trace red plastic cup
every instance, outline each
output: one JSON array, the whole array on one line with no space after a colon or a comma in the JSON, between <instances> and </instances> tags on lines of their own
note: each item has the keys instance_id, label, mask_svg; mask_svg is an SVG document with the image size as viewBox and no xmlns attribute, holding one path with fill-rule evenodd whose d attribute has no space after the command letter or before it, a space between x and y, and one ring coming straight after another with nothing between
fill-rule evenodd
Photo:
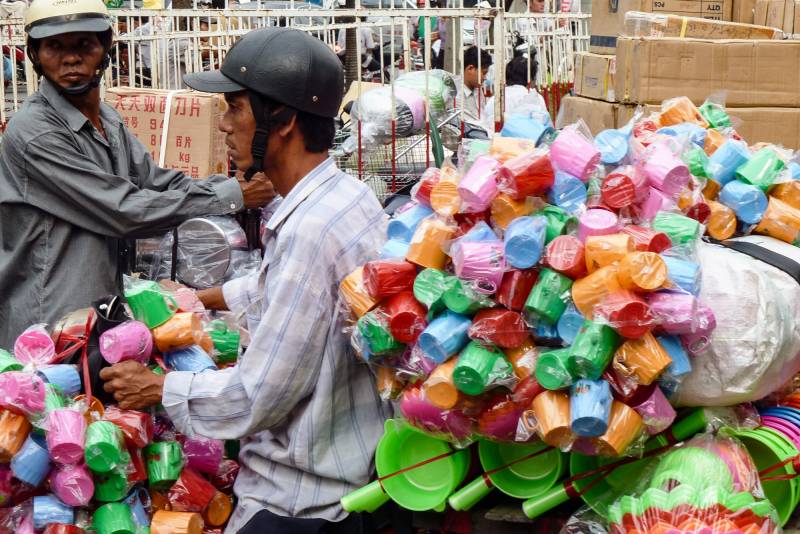
<instances>
[{"instance_id":1,"label":"red plastic cup","mask_svg":"<svg viewBox=\"0 0 800 534\"><path fill-rule=\"evenodd\" d=\"M525 152L506 161L499 169L501 182L511 191L516 200L521 200L529 196L535 196L543 194L553 185L555 177L549 154L545 153Z\"/></svg>"},{"instance_id":2,"label":"red plastic cup","mask_svg":"<svg viewBox=\"0 0 800 534\"><path fill-rule=\"evenodd\" d=\"M50 523L44 528L43 534L84 534L85 532L83 529L75 525L68 524L54 523Z\"/></svg>"},{"instance_id":3,"label":"red plastic cup","mask_svg":"<svg viewBox=\"0 0 800 534\"><path fill-rule=\"evenodd\" d=\"M153 421L151 415L135 410L122 410L113 406L109 406L104 413L103 419L113 423L121 429L126 442L139 448L143 448L151 442L153 437Z\"/></svg>"},{"instance_id":4,"label":"red plastic cup","mask_svg":"<svg viewBox=\"0 0 800 534\"><path fill-rule=\"evenodd\" d=\"M417 272L416 267L411 263L404 260L381 260L366 263L363 272L363 279L366 289L373 298L380 299L388 297L404 291L412 291L414 282Z\"/></svg>"},{"instance_id":5,"label":"red plastic cup","mask_svg":"<svg viewBox=\"0 0 800 534\"><path fill-rule=\"evenodd\" d=\"M629 225L622 228L621 232L629 235L633 238L635 247L637 251L659 253L672 247L671 239L664 233L660 232L656 232L650 229L644 227L633 225Z\"/></svg>"},{"instance_id":6,"label":"red plastic cup","mask_svg":"<svg viewBox=\"0 0 800 534\"><path fill-rule=\"evenodd\" d=\"M522 311L526 300L532 289L538 279L538 272L532 269L520 270L514 270L505 272L500 287L497 293L497 302L501 305L511 310L518 311Z\"/></svg>"},{"instance_id":7,"label":"red plastic cup","mask_svg":"<svg viewBox=\"0 0 800 534\"><path fill-rule=\"evenodd\" d=\"M389 329L393 337L398 341L402 343L413 343L422 332L427 325L426 317L427 313L425 306L418 302L414 297L413 292L403 292L390 297L381 307L388 319Z\"/></svg>"},{"instance_id":8,"label":"red plastic cup","mask_svg":"<svg viewBox=\"0 0 800 534\"><path fill-rule=\"evenodd\" d=\"M689 217L701 223L702 224L706 224L711 214L711 210L710 206L706 202L700 201L687 209L685 213L687 217Z\"/></svg>"},{"instance_id":9,"label":"red plastic cup","mask_svg":"<svg viewBox=\"0 0 800 534\"><path fill-rule=\"evenodd\" d=\"M521 314L515 311L498 308L484 309L476 314L468 332L470 338L490 342L502 348L514 348L523 344L528 338L527 326Z\"/></svg>"},{"instance_id":10,"label":"red plastic cup","mask_svg":"<svg viewBox=\"0 0 800 534\"><path fill-rule=\"evenodd\" d=\"M199 513L204 511L216 494L217 490L211 483L196 472L190 469L185 468L178 479L173 485L169 491L167 497L170 503L172 511L181 512L194 512Z\"/></svg>"},{"instance_id":11,"label":"red plastic cup","mask_svg":"<svg viewBox=\"0 0 800 534\"><path fill-rule=\"evenodd\" d=\"M630 206L642 198L643 193L647 191L646 178L643 174L637 173L633 167L627 167L627 168L613 172L604 179L601 185L601 199L604 204L614 209L618 209Z\"/></svg>"},{"instance_id":12,"label":"red plastic cup","mask_svg":"<svg viewBox=\"0 0 800 534\"><path fill-rule=\"evenodd\" d=\"M219 468L216 474L210 477L212 484L219 490L225 493L229 493L232 492L234 483L238 474L240 468L238 463L236 461L229 459L224 459L221 463Z\"/></svg>"},{"instance_id":13,"label":"red plastic cup","mask_svg":"<svg viewBox=\"0 0 800 534\"><path fill-rule=\"evenodd\" d=\"M598 314L606 319L610 325L622 336L629 339L638 339L651 330L654 325L654 319L651 313L650 308L646 301L631 291L623 290L609 294L595 310Z\"/></svg>"},{"instance_id":14,"label":"red plastic cup","mask_svg":"<svg viewBox=\"0 0 800 534\"><path fill-rule=\"evenodd\" d=\"M433 167L427 169L422 175L419 182L419 187L416 193L416 199L419 203L428 207L431 207L430 196L434 186L439 183L441 176L441 171L437 168Z\"/></svg>"},{"instance_id":15,"label":"red plastic cup","mask_svg":"<svg viewBox=\"0 0 800 534\"><path fill-rule=\"evenodd\" d=\"M581 278L587 274L584 249L583 243L576 237L569 235L563 235L555 238L547 245L545 255L545 261L552 269L574 280Z\"/></svg>"}]
</instances>

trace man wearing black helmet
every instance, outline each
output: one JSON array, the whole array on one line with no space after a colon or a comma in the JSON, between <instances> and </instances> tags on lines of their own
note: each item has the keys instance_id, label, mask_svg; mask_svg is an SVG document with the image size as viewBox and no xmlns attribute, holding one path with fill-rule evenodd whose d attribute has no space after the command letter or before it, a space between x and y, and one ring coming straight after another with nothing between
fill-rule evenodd
<instances>
[{"instance_id":1,"label":"man wearing black helmet","mask_svg":"<svg viewBox=\"0 0 800 534\"><path fill-rule=\"evenodd\" d=\"M226 532L243 534L276 533L361 532L360 518L346 513L339 504L340 498L368 481L372 468L372 457L390 409L379 398L368 368L357 361L342 331L346 314L338 302L338 283L360 265L376 257L385 237L385 216L377 199L363 183L338 170L328 154L343 93L343 69L337 56L324 43L297 29L272 28L248 32L227 54L220 71L187 75L183 81L197 90L224 93L230 106L221 123L233 161L250 176L263 170L284 199L267 224L264 261L257 274L199 293L206 306L245 314L252 342L235 367L195 374L175 371L159 377L136 362L123 362L100 372L108 392L113 393L122 408L143 408L161 402L179 431L220 439L242 439L241 470L234 489L239 501Z\"/></svg>"},{"instance_id":2,"label":"man wearing black helmet","mask_svg":"<svg viewBox=\"0 0 800 534\"><path fill-rule=\"evenodd\" d=\"M158 236L186 219L200 215L233 213L245 207L262 207L274 193L267 181L253 181L242 186L222 175L195 181L182 173L157 167L147 151L124 126L118 114L100 101L99 83L108 64L113 32L106 7L101 0L34 0L26 12L27 52L37 73L42 76L40 87L11 120L0 145L0 347L9 348L26 327L38 323L52 323L70 311L87 307L98 298L121 291L121 276L127 269L128 238Z\"/></svg>"}]
</instances>

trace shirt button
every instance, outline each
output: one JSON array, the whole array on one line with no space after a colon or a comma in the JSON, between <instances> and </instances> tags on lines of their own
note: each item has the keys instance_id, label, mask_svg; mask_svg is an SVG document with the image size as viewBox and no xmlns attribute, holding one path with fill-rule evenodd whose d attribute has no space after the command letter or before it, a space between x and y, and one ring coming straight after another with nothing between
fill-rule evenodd
<instances>
[{"instance_id":1,"label":"shirt button","mask_svg":"<svg viewBox=\"0 0 800 534\"><path fill-rule=\"evenodd\" d=\"M236 209L236 205L235 203L231 203L230 205L230 209Z\"/></svg>"}]
</instances>

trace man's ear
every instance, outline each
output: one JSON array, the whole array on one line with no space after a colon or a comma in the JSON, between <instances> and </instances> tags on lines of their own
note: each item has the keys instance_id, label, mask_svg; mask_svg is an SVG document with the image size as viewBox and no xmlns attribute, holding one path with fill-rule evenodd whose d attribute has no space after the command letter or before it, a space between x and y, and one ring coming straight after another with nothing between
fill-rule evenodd
<instances>
[{"instance_id":1,"label":"man's ear","mask_svg":"<svg viewBox=\"0 0 800 534\"><path fill-rule=\"evenodd\" d=\"M280 136L284 137L288 137L288 136L296 124L297 114L293 113L290 119L278 128L277 132Z\"/></svg>"}]
</instances>

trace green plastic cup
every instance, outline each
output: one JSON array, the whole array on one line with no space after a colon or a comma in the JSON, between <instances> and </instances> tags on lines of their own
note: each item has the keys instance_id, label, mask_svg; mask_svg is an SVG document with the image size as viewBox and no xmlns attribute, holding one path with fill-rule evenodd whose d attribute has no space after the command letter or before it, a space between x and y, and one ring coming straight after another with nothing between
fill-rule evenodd
<instances>
[{"instance_id":1,"label":"green plastic cup","mask_svg":"<svg viewBox=\"0 0 800 534\"><path fill-rule=\"evenodd\" d=\"M125 503L114 502L99 507L94 513L92 520L92 526L96 534L137 534L137 530L130 507Z\"/></svg>"},{"instance_id":2,"label":"green plastic cup","mask_svg":"<svg viewBox=\"0 0 800 534\"><path fill-rule=\"evenodd\" d=\"M697 240L701 234L701 226L699 222L695 220L677 213L663 212L658 212L652 222L652 229L657 232L661 232L667 234L670 238L673 244L680 245L691 243Z\"/></svg>"},{"instance_id":3,"label":"green plastic cup","mask_svg":"<svg viewBox=\"0 0 800 534\"><path fill-rule=\"evenodd\" d=\"M606 325L592 321L586 320L577 335L570 349L568 360L568 368L573 377L587 378L593 380L598 380L610 362L620 342L620 337L613 329Z\"/></svg>"},{"instance_id":4,"label":"green plastic cup","mask_svg":"<svg viewBox=\"0 0 800 534\"><path fill-rule=\"evenodd\" d=\"M688 151L683 154L683 161L688 167L692 175L699 177L707 177L707 167L709 160L708 156L702 148L697 147Z\"/></svg>"},{"instance_id":5,"label":"green plastic cup","mask_svg":"<svg viewBox=\"0 0 800 534\"><path fill-rule=\"evenodd\" d=\"M570 214L562 208L556 206L548 205L536 214L539 215L544 215L547 220L546 232L545 237L545 242L548 243L560 235L568 233L571 228L577 226L577 218Z\"/></svg>"},{"instance_id":6,"label":"green plastic cup","mask_svg":"<svg viewBox=\"0 0 800 534\"><path fill-rule=\"evenodd\" d=\"M11 371L19 371L23 369L23 364L17 360L8 352L6 350L0 349L0 373L3 373Z\"/></svg>"},{"instance_id":7,"label":"green plastic cup","mask_svg":"<svg viewBox=\"0 0 800 534\"><path fill-rule=\"evenodd\" d=\"M472 315L481 309L493 306L493 302L484 295L476 291L469 282L463 281L455 277L451 277L447 282L447 288L443 295L442 299L445 306L453 312L463 315Z\"/></svg>"},{"instance_id":8,"label":"green plastic cup","mask_svg":"<svg viewBox=\"0 0 800 534\"><path fill-rule=\"evenodd\" d=\"M359 331L369 345L369 349L372 354L383 354L400 348L401 346L390 333L387 319L374 311L371 311L359 318L357 325Z\"/></svg>"},{"instance_id":9,"label":"green plastic cup","mask_svg":"<svg viewBox=\"0 0 800 534\"><path fill-rule=\"evenodd\" d=\"M437 312L444 308L443 295L448 287L447 280L451 277L442 271L430 268L420 271L414 281L413 288L414 298L423 304L431 311Z\"/></svg>"},{"instance_id":10,"label":"green plastic cup","mask_svg":"<svg viewBox=\"0 0 800 534\"><path fill-rule=\"evenodd\" d=\"M93 477L95 485L95 489L93 499L99 502L115 502L123 500L128 495L128 481L127 476L123 469L116 469L105 473L95 473Z\"/></svg>"},{"instance_id":11,"label":"green plastic cup","mask_svg":"<svg viewBox=\"0 0 800 534\"><path fill-rule=\"evenodd\" d=\"M702 115L712 128L724 128L731 127L732 123L729 116L721 106L707 102L699 107L700 115Z\"/></svg>"},{"instance_id":12,"label":"green plastic cup","mask_svg":"<svg viewBox=\"0 0 800 534\"><path fill-rule=\"evenodd\" d=\"M569 348L562 348L540 353L539 357L536 362L535 375L537 382L546 389L551 390L557 390L567 388L573 383L574 379L568 368Z\"/></svg>"},{"instance_id":13,"label":"green plastic cup","mask_svg":"<svg viewBox=\"0 0 800 534\"><path fill-rule=\"evenodd\" d=\"M537 282L526 300L524 310L530 313L534 313L539 317L551 324L555 324L564 312L570 297L570 290L572 286L572 280L567 277L547 268L542 268Z\"/></svg>"},{"instance_id":14,"label":"green plastic cup","mask_svg":"<svg viewBox=\"0 0 800 534\"><path fill-rule=\"evenodd\" d=\"M145 449L145 456L147 467L148 478L150 487L158 491L162 491L168 489L180 476L181 471L183 467L183 454L179 443L175 441L166 441L149 444Z\"/></svg>"},{"instance_id":15,"label":"green plastic cup","mask_svg":"<svg viewBox=\"0 0 800 534\"><path fill-rule=\"evenodd\" d=\"M162 293L158 284L152 281L138 282L134 287L124 293L127 302L136 320L143 322L151 329L158 327L168 321L176 312L178 308L177 302L170 296ZM169 303L174 306L170 308Z\"/></svg>"},{"instance_id":16,"label":"green plastic cup","mask_svg":"<svg viewBox=\"0 0 800 534\"><path fill-rule=\"evenodd\" d=\"M86 464L94 473L106 473L122 463L123 457L123 438L121 430L111 422L103 421L96 421L88 426L85 436L85 448L84 455Z\"/></svg>"},{"instance_id":17,"label":"green plastic cup","mask_svg":"<svg viewBox=\"0 0 800 534\"><path fill-rule=\"evenodd\" d=\"M476 341L471 341L460 354L453 372L453 382L458 390L469 395L480 395L491 384L511 378L514 370L501 351L487 347Z\"/></svg>"},{"instance_id":18,"label":"green plastic cup","mask_svg":"<svg viewBox=\"0 0 800 534\"><path fill-rule=\"evenodd\" d=\"M774 151L768 148L763 148L755 153L748 161L737 170L736 174L737 178L744 182L755 186L766 192L774 183L780 171L784 168L785 164Z\"/></svg>"},{"instance_id":19,"label":"green plastic cup","mask_svg":"<svg viewBox=\"0 0 800 534\"><path fill-rule=\"evenodd\" d=\"M710 487L724 488L728 492L733 491L733 477L725 461L711 451L699 447L688 446L672 450L662 458L653 476L650 487L666 489L672 486L671 482L677 482L683 485L689 485L698 490L704 490Z\"/></svg>"},{"instance_id":20,"label":"green plastic cup","mask_svg":"<svg viewBox=\"0 0 800 534\"><path fill-rule=\"evenodd\" d=\"M66 406L66 401L59 387L49 384L45 384L45 412L47 413L53 410L67 407Z\"/></svg>"},{"instance_id":21,"label":"green plastic cup","mask_svg":"<svg viewBox=\"0 0 800 534\"><path fill-rule=\"evenodd\" d=\"M219 363L232 363L237 361L239 355L240 337L240 332L233 330L220 331L218 330L212 330L208 332L218 353L217 358Z\"/></svg>"}]
</instances>

